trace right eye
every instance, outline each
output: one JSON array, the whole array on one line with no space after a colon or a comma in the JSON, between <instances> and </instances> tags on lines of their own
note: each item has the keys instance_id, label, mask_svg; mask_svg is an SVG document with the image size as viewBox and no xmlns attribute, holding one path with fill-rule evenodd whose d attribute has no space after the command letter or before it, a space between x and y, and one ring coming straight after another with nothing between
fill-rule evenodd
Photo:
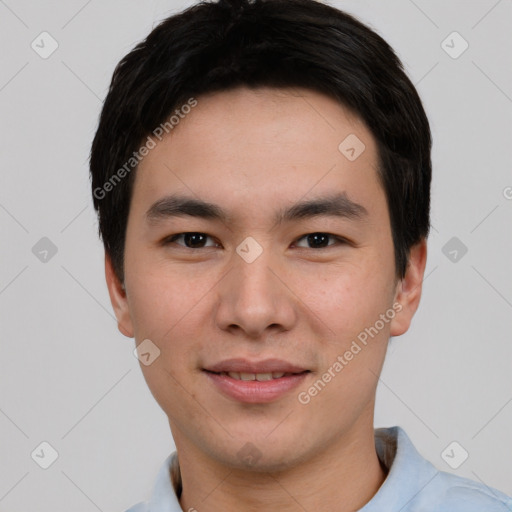
<instances>
[{"instance_id":1,"label":"right eye","mask_svg":"<svg viewBox=\"0 0 512 512\"><path fill-rule=\"evenodd\" d=\"M204 233L198 232L186 232L182 233L176 234L168 237L162 242L164 246L166 246L172 243L191 249L198 249L206 247L214 247L219 245L215 242L211 245L205 245L206 240L209 238L213 240L210 236Z\"/></svg>"}]
</instances>

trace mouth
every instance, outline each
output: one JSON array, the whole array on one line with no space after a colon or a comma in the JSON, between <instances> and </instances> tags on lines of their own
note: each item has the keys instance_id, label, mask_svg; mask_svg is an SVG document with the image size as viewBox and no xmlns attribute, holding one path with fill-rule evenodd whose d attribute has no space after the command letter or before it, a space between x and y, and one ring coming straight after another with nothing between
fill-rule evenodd
<instances>
[{"instance_id":1,"label":"mouth","mask_svg":"<svg viewBox=\"0 0 512 512\"><path fill-rule=\"evenodd\" d=\"M302 373L309 370L305 367L300 366L281 359L267 359L259 361L252 361L242 358L231 358L205 367L203 370L219 374L221 373L234 374L232 378L237 378L243 375L280 375L274 378L280 378L286 374L295 374ZM252 378L242 379L245 380L256 380Z\"/></svg>"},{"instance_id":2,"label":"mouth","mask_svg":"<svg viewBox=\"0 0 512 512\"><path fill-rule=\"evenodd\" d=\"M222 395L238 402L253 403L267 403L281 398L303 382L311 370L292 364L282 360L270 359L258 362L252 362L242 359L231 359L203 369L209 380Z\"/></svg>"},{"instance_id":3,"label":"mouth","mask_svg":"<svg viewBox=\"0 0 512 512\"><path fill-rule=\"evenodd\" d=\"M236 380L249 381L254 381L263 382L301 374L309 372L309 370L305 370L302 372L295 373L293 372L276 372L258 373L236 372L232 371L228 372L208 372L221 376L227 376L231 378Z\"/></svg>"}]
</instances>

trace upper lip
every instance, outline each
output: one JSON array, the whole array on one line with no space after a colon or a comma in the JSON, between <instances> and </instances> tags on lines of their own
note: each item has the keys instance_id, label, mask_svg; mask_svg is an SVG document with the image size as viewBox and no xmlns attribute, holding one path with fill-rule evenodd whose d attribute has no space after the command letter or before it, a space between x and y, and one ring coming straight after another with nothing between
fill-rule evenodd
<instances>
[{"instance_id":1,"label":"upper lip","mask_svg":"<svg viewBox=\"0 0 512 512\"><path fill-rule=\"evenodd\" d=\"M204 368L205 370L216 373L227 372L254 373L254 374L263 373L281 372L286 373L301 373L308 370L304 368L280 359L268 359L260 361L252 361L242 358L234 358L219 362L210 366Z\"/></svg>"}]
</instances>

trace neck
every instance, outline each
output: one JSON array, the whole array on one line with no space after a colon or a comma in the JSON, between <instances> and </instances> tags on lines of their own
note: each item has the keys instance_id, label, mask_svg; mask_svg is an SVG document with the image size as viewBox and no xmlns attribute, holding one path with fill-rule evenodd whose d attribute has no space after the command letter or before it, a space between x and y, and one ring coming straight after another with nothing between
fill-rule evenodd
<instances>
[{"instance_id":1,"label":"neck","mask_svg":"<svg viewBox=\"0 0 512 512\"><path fill-rule=\"evenodd\" d=\"M290 512L300 510L321 510L325 512L347 512L361 509L373 497L386 478L386 472L376 455L372 422L366 430L357 429L357 435L349 433L342 436L319 453L297 466L275 472L259 472L235 469L218 463L187 442L177 443L183 489L180 504L184 511L206 510L213 512L229 510Z\"/></svg>"}]
</instances>

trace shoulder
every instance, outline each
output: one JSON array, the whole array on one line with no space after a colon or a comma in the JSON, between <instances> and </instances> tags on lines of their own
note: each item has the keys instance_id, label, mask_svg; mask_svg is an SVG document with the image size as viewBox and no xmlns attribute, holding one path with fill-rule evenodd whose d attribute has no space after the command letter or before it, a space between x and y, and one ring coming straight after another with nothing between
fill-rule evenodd
<instances>
[{"instance_id":1,"label":"shoulder","mask_svg":"<svg viewBox=\"0 0 512 512\"><path fill-rule=\"evenodd\" d=\"M435 512L512 512L512 499L500 491L478 482L441 471L438 471L428 486L432 488L424 496L418 495L418 500L415 500L416 507L412 507L411 511L424 510L423 506L428 502L429 507L435 506Z\"/></svg>"},{"instance_id":2,"label":"shoulder","mask_svg":"<svg viewBox=\"0 0 512 512\"><path fill-rule=\"evenodd\" d=\"M146 502L141 502L139 503L138 503L126 510L125 512L146 512L148 511Z\"/></svg>"},{"instance_id":3,"label":"shoulder","mask_svg":"<svg viewBox=\"0 0 512 512\"><path fill-rule=\"evenodd\" d=\"M482 482L472 480L439 470L422 456L415 448L405 431L399 427L376 429L376 448L380 459L389 471L386 480L364 512L376 512L385 509L396 509L405 512L512 512L512 498Z\"/></svg>"}]
</instances>

